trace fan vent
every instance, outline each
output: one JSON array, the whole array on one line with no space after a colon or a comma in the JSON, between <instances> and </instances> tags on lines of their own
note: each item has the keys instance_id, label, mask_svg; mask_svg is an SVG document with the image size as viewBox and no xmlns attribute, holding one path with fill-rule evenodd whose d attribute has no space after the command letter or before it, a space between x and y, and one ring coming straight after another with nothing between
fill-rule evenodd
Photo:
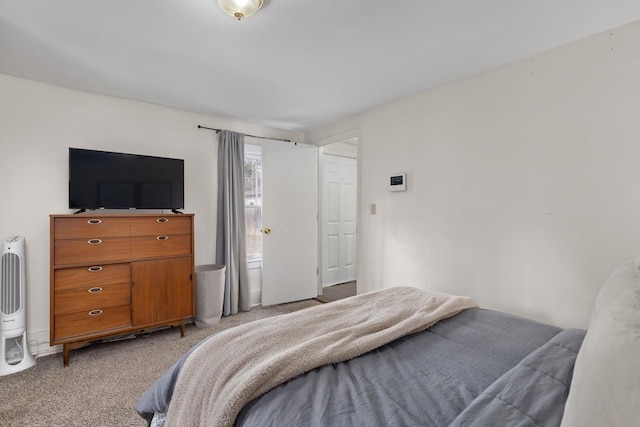
<instances>
[{"instance_id":1,"label":"fan vent","mask_svg":"<svg viewBox=\"0 0 640 427\"><path fill-rule=\"evenodd\" d=\"M0 305L0 310L2 314L7 315L13 314L20 310L20 260L19 256L13 253L6 253L2 255L2 274L0 286L0 294L1 298Z\"/></svg>"}]
</instances>

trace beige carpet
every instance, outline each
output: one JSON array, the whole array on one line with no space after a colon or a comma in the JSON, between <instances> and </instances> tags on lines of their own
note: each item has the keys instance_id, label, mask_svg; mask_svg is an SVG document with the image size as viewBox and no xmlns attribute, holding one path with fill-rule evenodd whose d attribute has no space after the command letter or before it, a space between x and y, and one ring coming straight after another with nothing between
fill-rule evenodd
<instances>
[{"instance_id":1,"label":"beige carpet","mask_svg":"<svg viewBox=\"0 0 640 427\"><path fill-rule=\"evenodd\" d=\"M198 329L193 325L187 325L185 337L180 339L179 328L168 329L122 341L91 345L71 352L69 368L63 367L61 354L38 358L35 366L25 371L7 376L0 376L0 426L8 427L39 426L145 426L146 424L135 411L135 406L148 387L190 348L207 336L220 330L247 322L275 315L286 313L319 304L317 301L310 300L266 308L255 307L249 312L223 318L215 327Z\"/></svg>"}]
</instances>

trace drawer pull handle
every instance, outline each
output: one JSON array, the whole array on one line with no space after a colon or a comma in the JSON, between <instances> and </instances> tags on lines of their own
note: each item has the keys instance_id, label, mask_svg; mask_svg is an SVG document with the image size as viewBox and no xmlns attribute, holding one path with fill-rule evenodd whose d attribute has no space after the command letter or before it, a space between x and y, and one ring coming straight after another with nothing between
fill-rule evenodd
<instances>
[{"instance_id":1,"label":"drawer pull handle","mask_svg":"<svg viewBox=\"0 0 640 427\"><path fill-rule=\"evenodd\" d=\"M103 310L93 310L88 313L90 317L91 316L95 316L99 315L103 313Z\"/></svg>"},{"instance_id":2,"label":"drawer pull handle","mask_svg":"<svg viewBox=\"0 0 640 427\"><path fill-rule=\"evenodd\" d=\"M102 271L103 267L99 266L91 266L93 267L89 267L88 270L90 272L97 272Z\"/></svg>"},{"instance_id":3,"label":"drawer pull handle","mask_svg":"<svg viewBox=\"0 0 640 427\"><path fill-rule=\"evenodd\" d=\"M167 218L158 218L157 221L159 223L165 223L169 221Z\"/></svg>"},{"instance_id":4,"label":"drawer pull handle","mask_svg":"<svg viewBox=\"0 0 640 427\"><path fill-rule=\"evenodd\" d=\"M159 236L158 235L157 240L164 241L169 239L169 237L165 235L163 236Z\"/></svg>"},{"instance_id":5,"label":"drawer pull handle","mask_svg":"<svg viewBox=\"0 0 640 427\"><path fill-rule=\"evenodd\" d=\"M88 290L89 293L98 293L102 291L103 289L99 287L93 287Z\"/></svg>"},{"instance_id":6,"label":"drawer pull handle","mask_svg":"<svg viewBox=\"0 0 640 427\"><path fill-rule=\"evenodd\" d=\"M102 220L98 219L91 219L86 222L89 224L101 224L102 222Z\"/></svg>"},{"instance_id":7,"label":"drawer pull handle","mask_svg":"<svg viewBox=\"0 0 640 427\"><path fill-rule=\"evenodd\" d=\"M102 242L102 240L98 239L92 239L88 240L88 243L94 245L103 243Z\"/></svg>"}]
</instances>

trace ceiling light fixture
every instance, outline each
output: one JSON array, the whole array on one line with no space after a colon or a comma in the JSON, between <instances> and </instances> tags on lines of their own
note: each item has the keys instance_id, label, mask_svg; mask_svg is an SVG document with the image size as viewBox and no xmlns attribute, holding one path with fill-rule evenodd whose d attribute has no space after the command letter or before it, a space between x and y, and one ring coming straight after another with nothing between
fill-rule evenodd
<instances>
[{"instance_id":1,"label":"ceiling light fixture","mask_svg":"<svg viewBox=\"0 0 640 427\"><path fill-rule=\"evenodd\" d=\"M229 15L234 17L240 20L245 17L251 16L258 10L263 6L263 0L217 0L219 6L223 11Z\"/></svg>"}]
</instances>

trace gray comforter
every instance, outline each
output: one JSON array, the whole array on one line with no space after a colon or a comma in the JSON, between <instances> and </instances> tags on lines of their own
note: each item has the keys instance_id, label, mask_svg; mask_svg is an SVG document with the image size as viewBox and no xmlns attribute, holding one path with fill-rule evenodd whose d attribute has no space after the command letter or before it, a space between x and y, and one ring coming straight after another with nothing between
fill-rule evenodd
<instances>
[{"instance_id":1,"label":"gray comforter","mask_svg":"<svg viewBox=\"0 0 640 427\"><path fill-rule=\"evenodd\" d=\"M512 369L503 375L477 397L452 423L450 427L456 427L477 425L488 426L532 427L541 426L560 426L564 410L564 404L567 398L572 377L573 368L577 354L585 335L583 330L564 330L547 343L526 357Z\"/></svg>"},{"instance_id":2,"label":"gray comforter","mask_svg":"<svg viewBox=\"0 0 640 427\"><path fill-rule=\"evenodd\" d=\"M439 322L428 330L404 337L349 361L317 368L275 388L250 402L238 416L236 425L241 426L438 426L457 425L500 426L559 425L570 382L576 354L584 335L584 331L566 330L498 312L482 309L468 309L453 317ZM167 412L175 381L184 362L184 357L144 395L135 409L149 421L153 414Z\"/></svg>"}]
</instances>

